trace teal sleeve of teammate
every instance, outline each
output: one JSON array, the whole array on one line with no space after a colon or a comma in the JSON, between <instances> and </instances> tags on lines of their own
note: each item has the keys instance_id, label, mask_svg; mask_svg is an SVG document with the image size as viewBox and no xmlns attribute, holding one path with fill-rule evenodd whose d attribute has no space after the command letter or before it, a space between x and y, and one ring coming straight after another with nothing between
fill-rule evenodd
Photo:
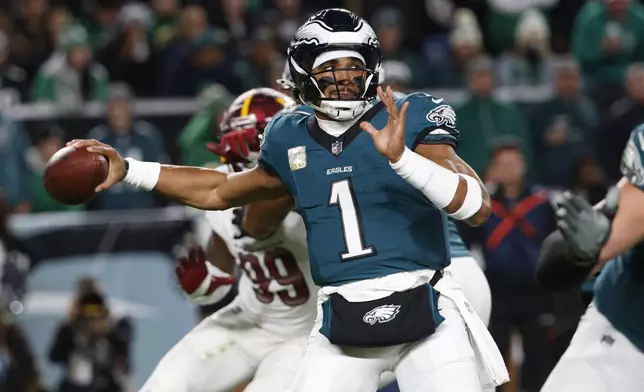
<instances>
[{"instance_id":1,"label":"teal sleeve of teammate","mask_svg":"<svg viewBox=\"0 0 644 392\"><path fill-rule=\"evenodd\" d=\"M413 151L420 144L446 144L456 147L460 136L459 132L456 128L456 116L452 107L445 100L423 93L412 93L397 102L400 107L405 102L410 103L407 109L406 122L406 146Z\"/></svg>"}]
</instances>

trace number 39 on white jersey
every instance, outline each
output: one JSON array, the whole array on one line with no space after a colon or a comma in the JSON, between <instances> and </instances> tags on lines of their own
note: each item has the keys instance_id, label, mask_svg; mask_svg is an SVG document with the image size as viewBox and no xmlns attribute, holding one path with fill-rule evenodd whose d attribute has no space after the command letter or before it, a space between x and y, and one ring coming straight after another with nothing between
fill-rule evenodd
<instances>
[{"instance_id":1,"label":"number 39 on white jersey","mask_svg":"<svg viewBox=\"0 0 644 392\"><path fill-rule=\"evenodd\" d=\"M253 318L262 328L282 334L287 333L297 333L308 334L313 324L316 312L317 288L313 283L311 278L306 241L306 232L302 217L291 211L282 223L284 241L277 247L268 251L249 252L243 249L240 241L234 238L239 235L239 228L233 224L234 208L223 211L207 211L205 215L212 230L221 237L242 272L239 283L239 303L243 311Z\"/></svg>"}]
</instances>

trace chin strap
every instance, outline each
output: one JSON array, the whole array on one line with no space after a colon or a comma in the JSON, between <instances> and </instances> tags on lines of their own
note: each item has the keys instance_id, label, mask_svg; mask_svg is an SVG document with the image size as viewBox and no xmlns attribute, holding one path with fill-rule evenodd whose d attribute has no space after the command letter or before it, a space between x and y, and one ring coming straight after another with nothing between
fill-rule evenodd
<instances>
[{"instance_id":1,"label":"chin strap","mask_svg":"<svg viewBox=\"0 0 644 392\"><path fill-rule=\"evenodd\" d=\"M330 106L324 107L321 105L316 105L311 102L303 101L301 94L299 97L300 101L318 111L327 115L334 120L343 121L354 119L358 117L371 107L371 105L368 101L364 100L348 101L341 101L347 103L359 103L354 109L345 110L334 108Z\"/></svg>"}]
</instances>

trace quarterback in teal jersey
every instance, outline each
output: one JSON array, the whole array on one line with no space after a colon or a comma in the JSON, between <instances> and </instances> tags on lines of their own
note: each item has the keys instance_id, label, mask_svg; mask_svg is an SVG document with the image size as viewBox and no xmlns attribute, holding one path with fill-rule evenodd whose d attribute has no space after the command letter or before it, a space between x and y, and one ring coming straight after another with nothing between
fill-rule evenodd
<instances>
[{"instance_id":1,"label":"quarterback in teal jersey","mask_svg":"<svg viewBox=\"0 0 644 392\"><path fill-rule=\"evenodd\" d=\"M224 209L260 200L292 196L306 227L311 271L315 283L321 287L318 294L318 315L293 389L297 392L374 391L381 373L393 370L402 391L481 391L478 368L481 364L492 386L508 381L503 359L480 319L476 316L449 274L441 274L450 262L447 216L476 226L485 222L490 213L489 196L477 175L453 151L459 137L454 111L443 99L418 92L397 100L377 86L382 57L377 37L366 21L349 11L329 8L312 16L296 33L289 47L288 59L297 99L315 110L314 115L295 112L275 118L264 131L258 167L229 176L209 169L172 166L121 158L113 148L94 141L72 141L70 145L106 155L110 162L108 181L98 186L98 192L119 181L153 191L200 209Z\"/></svg>"},{"instance_id":2,"label":"quarterback in teal jersey","mask_svg":"<svg viewBox=\"0 0 644 392\"><path fill-rule=\"evenodd\" d=\"M614 391L644 391L644 284L644 177L644 125L640 125L632 132L624 152L621 165L623 177L617 203L617 209L612 222L603 213L592 208L582 199L568 194L560 204L559 223L561 235L558 239L544 243L541 265L541 281L547 285L552 283L559 288L564 288L565 284L552 276L557 272L567 277L568 282L581 280L590 273L602 269L594 284L594 297L579 325L570 345L543 387L542 392L577 391L593 392Z\"/></svg>"},{"instance_id":3,"label":"quarterback in teal jersey","mask_svg":"<svg viewBox=\"0 0 644 392\"><path fill-rule=\"evenodd\" d=\"M491 310L491 294L488 282L477 261L473 258L471 253L465 244L454 221L450 219L447 222L451 264L446 268L453 276L456 281L464 292L466 297L474 310L484 323L488 326ZM282 86L283 90L291 90L294 84L290 74L290 70L287 63L281 79L279 81ZM314 114L313 108L306 105L296 105L289 109L282 111L280 115L286 113L296 111L305 113ZM397 99L404 99L407 95L394 90L393 96ZM379 74L381 86L385 84L387 80L382 69Z\"/></svg>"}]
</instances>

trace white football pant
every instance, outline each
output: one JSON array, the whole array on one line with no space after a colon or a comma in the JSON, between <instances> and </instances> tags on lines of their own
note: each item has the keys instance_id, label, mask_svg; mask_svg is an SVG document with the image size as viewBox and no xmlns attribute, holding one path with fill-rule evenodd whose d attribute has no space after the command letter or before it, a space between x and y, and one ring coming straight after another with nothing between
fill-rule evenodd
<instances>
[{"instance_id":1,"label":"white football pant","mask_svg":"<svg viewBox=\"0 0 644 392\"><path fill-rule=\"evenodd\" d=\"M292 386L305 350L307 336L294 337L290 339L272 334L256 327L250 327L237 329L224 326L216 318L217 314L237 307L234 300L229 306L202 321L173 347L160 361L140 392L228 392L245 382L252 379L251 383L246 387L245 392L283 392Z\"/></svg>"},{"instance_id":2,"label":"white football pant","mask_svg":"<svg viewBox=\"0 0 644 392\"><path fill-rule=\"evenodd\" d=\"M477 262L473 257L459 257L451 260L451 264L444 271L451 273L452 277L460 287L468 301L476 313L487 327L489 324L491 309L491 291L487 280L483 271Z\"/></svg>"},{"instance_id":3,"label":"white football pant","mask_svg":"<svg viewBox=\"0 0 644 392\"><path fill-rule=\"evenodd\" d=\"M540 392L629 392L644 391L644 353L639 350L602 315L592 303L582 318L569 347L564 354L548 378Z\"/></svg>"},{"instance_id":4,"label":"white football pant","mask_svg":"<svg viewBox=\"0 0 644 392\"><path fill-rule=\"evenodd\" d=\"M456 283L460 286L471 306L487 327L489 324L491 309L491 293L489 285L485 276L477 261L472 257L460 257L452 259L451 264L445 270L451 274ZM381 377L379 384L380 387L386 386L395 380L395 376L393 372L385 372Z\"/></svg>"},{"instance_id":5,"label":"white football pant","mask_svg":"<svg viewBox=\"0 0 644 392\"><path fill-rule=\"evenodd\" d=\"M322 320L320 311L308 343L307 350L292 391L299 392L374 392L378 386L380 375L386 371L394 371L401 392L480 392L481 388L475 356L471 346L465 322L453 301L441 296L438 303L441 314L445 319L434 334L424 340L414 343L381 348L365 348L341 347L331 344L326 337L319 333Z\"/></svg>"}]
</instances>

